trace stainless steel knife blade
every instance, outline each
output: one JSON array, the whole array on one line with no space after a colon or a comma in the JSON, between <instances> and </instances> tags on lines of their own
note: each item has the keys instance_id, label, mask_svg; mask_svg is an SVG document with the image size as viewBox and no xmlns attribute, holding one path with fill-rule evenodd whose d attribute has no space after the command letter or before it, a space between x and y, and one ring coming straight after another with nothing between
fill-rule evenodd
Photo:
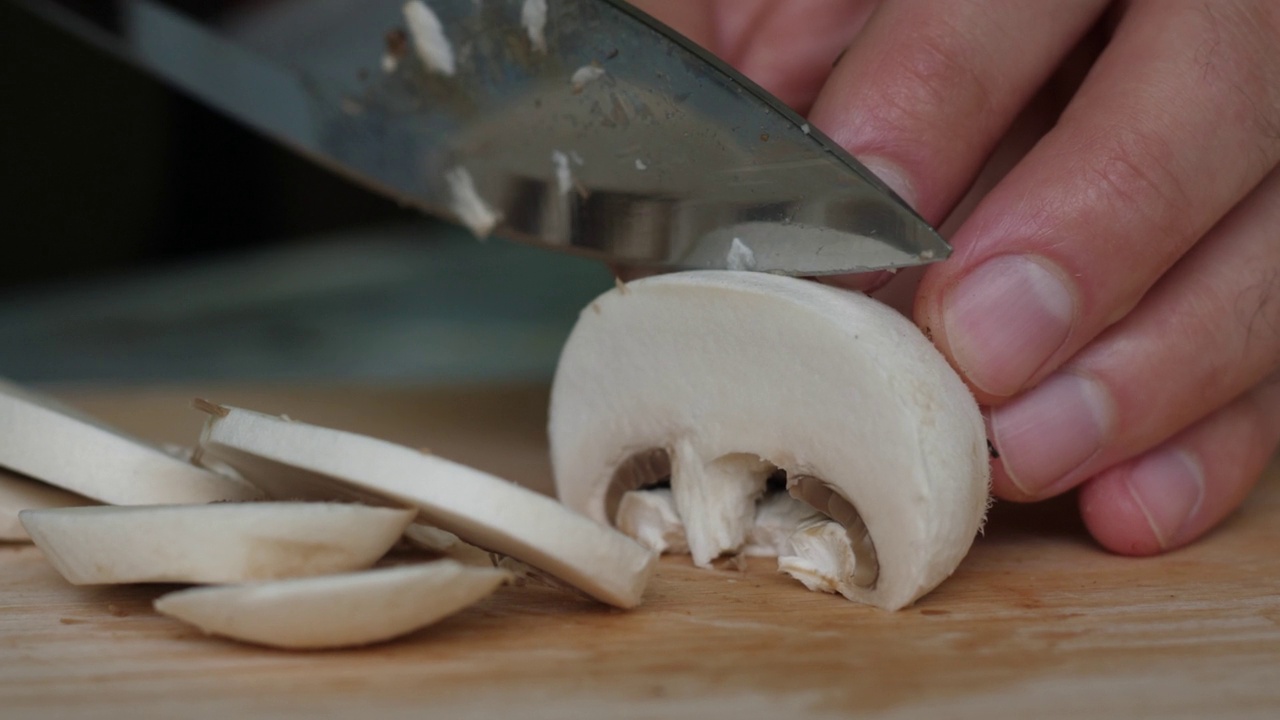
<instances>
[{"instance_id":1,"label":"stainless steel knife blade","mask_svg":"<svg viewBox=\"0 0 1280 720\"><path fill-rule=\"evenodd\" d=\"M475 231L599 257L613 263L671 269L730 268L799 275L822 275L909 266L946 258L951 249L934 230L856 160L761 88L625 2L610 0L262 0L192 17L154 0L87 3L70 0L19 0L34 11L120 55L203 101L339 173L411 206L466 223Z\"/></svg>"}]
</instances>

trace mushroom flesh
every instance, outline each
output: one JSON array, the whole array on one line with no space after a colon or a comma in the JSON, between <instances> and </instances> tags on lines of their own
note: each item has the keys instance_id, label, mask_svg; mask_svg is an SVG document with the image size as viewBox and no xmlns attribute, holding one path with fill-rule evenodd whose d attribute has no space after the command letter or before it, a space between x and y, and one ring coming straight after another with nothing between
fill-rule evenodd
<instances>
[{"instance_id":1,"label":"mushroom flesh","mask_svg":"<svg viewBox=\"0 0 1280 720\"><path fill-rule=\"evenodd\" d=\"M552 393L549 430L557 490L563 502L603 522L615 522L626 494L669 481L675 513L683 525L695 562L707 566L716 556L772 550L784 554L783 569L846 597L890 609L906 606L950 576L967 552L984 518L988 498L989 470L983 422L974 397L938 351L906 317L866 296L795 278L737 271L695 271L648 278L623 285L597 298L581 315L562 353ZM785 504L766 543L752 530L771 497L768 479L786 476L785 492L812 509L814 517ZM658 521L662 535L670 533L670 518ZM784 517L795 526L777 527Z\"/></svg>"}]
</instances>

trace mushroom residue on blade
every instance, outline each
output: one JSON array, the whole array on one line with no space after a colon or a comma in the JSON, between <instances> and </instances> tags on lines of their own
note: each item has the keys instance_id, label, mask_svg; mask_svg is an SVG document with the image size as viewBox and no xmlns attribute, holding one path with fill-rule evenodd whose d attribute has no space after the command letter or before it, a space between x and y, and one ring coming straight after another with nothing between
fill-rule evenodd
<instances>
[{"instance_id":1,"label":"mushroom residue on blade","mask_svg":"<svg viewBox=\"0 0 1280 720\"><path fill-rule=\"evenodd\" d=\"M557 150L552 152L551 157L554 169L558 191L561 195L568 194L574 187L569 155Z\"/></svg>"},{"instance_id":2,"label":"mushroom residue on blade","mask_svg":"<svg viewBox=\"0 0 1280 720\"><path fill-rule=\"evenodd\" d=\"M480 239L488 237L501 219L501 215L484 201L479 195L471 175L465 167L459 166L447 172L445 178L449 185L452 199L451 208L461 222L467 226Z\"/></svg>"},{"instance_id":3,"label":"mushroom residue on blade","mask_svg":"<svg viewBox=\"0 0 1280 720\"><path fill-rule=\"evenodd\" d=\"M581 66L571 75L570 82L572 90L575 94L582 92L586 85L597 80L605 75L605 70L601 67L594 64Z\"/></svg>"},{"instance_id":4,"label":"mushroom residue on blade","mask_svg":"<svg viewBox=\"0 0 1280 720\"><path fill-rule=\"evenodd\" d=\"M524 0L521 13L522 23L526 30L533 49L545 54L547 50L545 31L548 9L546 0Z\"/></svg>"},{"instance_id":5,"label":"mushroom residue on blade","mask_svg":"<svg viewBox=\"0 0 1280 720\"><path fill-rule=\"evenodd\" d=\"M455 58L451 44L438 17L422 0L411 0L403 5L403 13L417 54L429 70L448 76L454 75L456 71Z\"/></svg>"},{"instance_id":6,"label":"mushroom residue on blade","mask_svg":"<svg viewBox=\"0 0 1280 720\"><path fill-rule=\"evenodd\" d=\"M726 257L726 268L732 270L748 271L756 269L756 259L753 251L736 236L732 241Z\"/></svg>"}]
</instances>

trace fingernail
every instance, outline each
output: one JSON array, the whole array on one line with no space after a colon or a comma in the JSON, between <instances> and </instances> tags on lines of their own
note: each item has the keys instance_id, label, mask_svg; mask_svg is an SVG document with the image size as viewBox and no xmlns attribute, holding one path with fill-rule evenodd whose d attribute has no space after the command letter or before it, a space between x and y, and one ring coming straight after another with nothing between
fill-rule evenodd
<instances>
[{"instance_id":1,"label":"fingernail","mask_svg":"<svg viewBox=\"0 0 1280 720\"><path fill-rule=\"evenodd\" d=\"M917 208L916 199L916 194L906 175L898 165L882 158L874 156L858 157L859 162L891 189L912 208Z\"/></svg>"},{"instance_id":2,"label":"fingernail","mask_svg":"<svg viewBox=\"0 0 1280 720\"><path fill-rule=\"evenodd\" d=\"M1130 471L1127 482L1131 494L1143 512L1162 549L1168 549L1177 543L1181 530L1202 501L1205 487L1203 470L1193 456L1178 448L1167 448L1153 453L1140 460Z\"/></svg>"},{"instance_id":3,"label":"fingernail","mask_svg":"<svg viewBox=\"0 0 1280 720\"><path fill-rule=\"evenodd\" d=\"M1075 312L1074 298L1057 275L1039 262L1023 256L1005 256L987 261L962 279L943 299L943 320L949 349L960 369L972 384L991 395L1007 397L1016 393L1067 339Z\"/></svg>"},{"instance_id":4,"label":"fingernail","mask_svg":"<svg viewBox=\"0 0 1280 720\"><path fill-rule=\"evenodd\" d=\"M1080 466L1100 449L1110 426L1111 402L1107 390L1092 379L1068 373L1062 373L1051 377L1031 392L990 412L990 434L1006 475L1027 496L1039 498L1058 481Z\"/></svg>"}]
</instances>

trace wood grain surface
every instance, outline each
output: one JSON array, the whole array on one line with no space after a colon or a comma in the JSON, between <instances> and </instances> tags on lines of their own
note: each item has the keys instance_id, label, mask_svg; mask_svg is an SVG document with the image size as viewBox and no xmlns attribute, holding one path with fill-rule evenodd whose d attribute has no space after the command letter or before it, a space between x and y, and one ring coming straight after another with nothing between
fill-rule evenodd
<instances>
[{"instance_id":1,"label":"wood grain surface","mask_svg":"<svg viewBox=\"0 0 1280 720\"><path fill-rule=\"evenodd\" d=\"M809 592L774 571L772 560L753 560L745 570L700 571L678 557L664 560L641 609L623 613L547 589L509 588L438 625L398 641L355 651L292 654L210 639L149 609L164 587L78 588L67 585L31 546L0 546L0 718L476 718L1023 717L1280 718L1280 468L1274 466L1242 511L1200 544L1159 558L1136 560L1108 555L1087 539L1070 499L1033 506L997 505L986 530L954 577L914 607L892 614ZM396 388L137 388L64 391L63 398L129 430L159 441L191 442L201 421L186 405L192 395L384 437L460 460L543 490L551 488L543 434L546 392L541 388L433 391Z\"/></svg>"}]
</instances>

